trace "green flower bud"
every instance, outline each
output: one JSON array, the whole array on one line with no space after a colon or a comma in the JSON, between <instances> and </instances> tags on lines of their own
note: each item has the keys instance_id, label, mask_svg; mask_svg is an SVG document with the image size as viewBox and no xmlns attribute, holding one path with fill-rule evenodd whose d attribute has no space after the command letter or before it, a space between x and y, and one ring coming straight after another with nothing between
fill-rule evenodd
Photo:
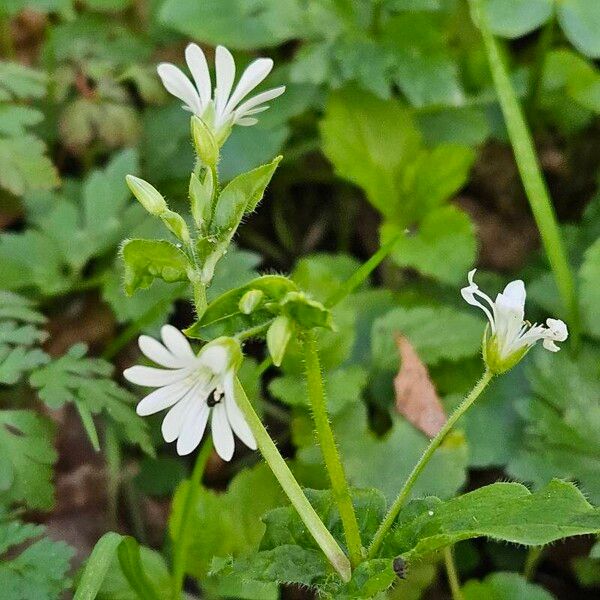
<instances>
[{"instance_id":1,"label":"green flower bud","mask_svg":"<svg viewBox=\"0 0 600 600\"><path fill-rule=\"evenodd\" d=\"M190 242L190 235L188 227L184 219L179 214L167 209L163 213L159 215L166 226L178 239L187 244Z\"/></svg>"},{"instance_id":2,"label":"green flower bud","mask_svg":"<svg viewBox=\"0 0 600 600\"><path fill-rule=\"evenodd\" d=\"M212 131L203 120L196 116L192 116L191 121L191 129L193 142L198 156L203 164L211 168L216 168L219 158L219 146Z\"/></svg>"},{"instance_id":3,"label":"green flower bud","mask_svg":"<svg viewBox=\"0 0 600 600\"><path fill-rule=\"evenodd\" d=\"M247 315L252 313L261 303L264 297L264 292L258 289L250 290L243 295L239 302L239 308L242 313Z\"/></svg>"},{"instance_id":4,"label":"green flower bud","mask_svg":"<svg viewBox=\"0 0 600 600\"><path fill-rule=\"evenodd\" d=\"M210 221L212 212L212 202L214 191L214 183L212 171L209 169L205 169L204 178L202 182L193 172L191 176L189 186L189 195L192 215L196 224L199 229L205 228Z\"/></svg>"},{"instance_id":5,"label":"green flower bud","mask_svg":"<svg viewBox=\"0 0 600 600\"><path fill-rule=\"evenodd\" d=\"M136 198L149 213L156 216L160 216L164 211L168 209L165 199L151 184L140 178L130 175L126 175L126 181L129 189Z\"/></svg>"},{"instance_id":6,"label":"green flower bud","mask_svg":"<svg viewBox=\"0 0 600 600\"><path fill-rule=\"evenodd\" d=\"M287 347L292 335L293 329L293 325L289 318L283 316L279 316L272 323L267 332L266 340L268 349L274 364L279 367L283 360Z\"/></svg>"}]
</instances>

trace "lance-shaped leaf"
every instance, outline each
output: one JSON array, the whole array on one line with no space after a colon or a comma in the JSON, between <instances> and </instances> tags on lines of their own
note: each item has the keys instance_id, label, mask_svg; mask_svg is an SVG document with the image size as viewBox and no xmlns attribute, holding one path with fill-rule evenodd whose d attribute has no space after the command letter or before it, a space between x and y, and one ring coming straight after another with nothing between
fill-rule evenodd
<instances>
[{"instance_id":1,"label":"lance-shaped leaf","mask_svg":"<svg viewBox=\"0 0 600 600\"><path fill-rule=\"evenodd\" d=\"M554 480L543 489L533 493L520 483L495 483L444 502L433 496L411 502L400 515L398 525L388 539L383 553L389 556L401 554L405 560L415 560L463 540L482 537L529 546L541 546L566 537L599 533L600 529L600 510L590 505L581 492L571 483L559 480Z\"/></svg>"},{"instance_id":2,"label":"lance-shaped leaf","mask_svg":"<svg viewBox=\"0 0 600 600\"><path fill-rule=\"evenodd\" d=\"M286 277L277 275L266 275L255 279L245 285L225 293L213 301L208 307L200 319L185 331L186 335L193 338L208 340L224 335L230 336L266 324L276 316L276 312L266 305L280 302L289 292L297 291L297 285ZM258 291L263 293L262 301L249 313L245 312L245 305L240 306L240 302L245 295L254 290Z\"/></svg>"},{"instance_id":3,"label":"lance-shaped leaf","mask_svg":"<svg viewBox=\"0 0 600 600\"><path fill-rule=\"evenodd\" d=\"M128 240L123 244L121 252L125 265L125 290L129 296L137 290L149 287L157 277L169 283L188 280L188 275L193 267L184 253L176 245L164 240L153 240L136 239Z\"/></svg>"}]
</instances>

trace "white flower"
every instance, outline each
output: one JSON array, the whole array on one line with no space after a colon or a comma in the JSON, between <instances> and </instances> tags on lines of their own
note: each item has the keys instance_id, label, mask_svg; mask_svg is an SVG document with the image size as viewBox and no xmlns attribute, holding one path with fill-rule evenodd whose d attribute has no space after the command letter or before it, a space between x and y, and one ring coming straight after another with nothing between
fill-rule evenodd
<instances>
[{"instance_id":1,"label":"white flower","mask_svg":"<svg viewBox=\"0 0 600 600\"><path fill-rule=\"evenodd\" d=\"M206 58L201 48L196 43L187 45L185 53L186 61L195 84L175 65L168 63L162 63L158 65L157 71L167 91L184 102L184 107L213 127L217 134L235 124L246 126L254 125L258 120L252 116L268 109L265 103L281 95L286 90L284 85L262 92L243 102L241 101L267 77L273 67L273 60L266 58L258 58L249 65L242 74L232 93L236 70L233 56L224 46L217 46L215 58L216 84L213 95L210 75Z\"/></svg>"},{"instance_id":2,"label":"white flower","mask_svg":"<svg viewBox=\"0 0 600 600\"><path fill-rule=\"evenodd\" d=\"M142 417L170 408L162 423L162 435L168 443L177 440L177 452L182 456L190 453L200 444L210 415L213 441L216 451L223 460L230 461L234 452L234 433L247 446L252 449L257 448L255 439L235 400L234 385L236 372L242 360L242 354L238 342L231 338L219 338L207 344L195 355L186 337L177 329L169 324L161 328L162 343L144 334L139 339L139 347L144 355L162 367L135 366L124 370L124 377L134 384L158 388L138 402L137 413Z\"/></svg>"},{"instance_id":3,"label":"white flower","mask_svg":"<svg viewBox=\"0 0 600 600\"><path fill-rule=\"evenodd\" d=\"M470 304L481 308L488 318L491 330L491 336L486 332L484 343L484 358L489 368L496 373L502 373L514 366L537 341L542 340L545 349L555 352L560 349L555 342L564 342L568 336L567 326L562 320L547 318L546 325L532 324L524 320L524 310L526 293L523 281L517 280L510 282L494 301L486 294L480 291L474 280L475 269L468 273L469 285L461 290L462 297ZM485 303L480 302L477 297L481 298Z\"/></svg>"}]
</instances>

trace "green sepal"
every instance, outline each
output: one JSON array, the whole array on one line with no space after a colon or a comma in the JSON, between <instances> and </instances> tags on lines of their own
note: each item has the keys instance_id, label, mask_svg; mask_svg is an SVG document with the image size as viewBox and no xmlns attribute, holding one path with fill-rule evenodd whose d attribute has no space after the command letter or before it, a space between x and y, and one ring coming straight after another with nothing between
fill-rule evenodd
<instances>
[{"instance_id":1,"label":"green sepal","mask_svg":"<svg viewBox=\"0 0 600 600\"><path fill-rule=\"evenodd\" d=\"M483 340L482 350L484 361L488 369L493 373L497 375L505 373L518 364L529 351L530 346L525 346L507 356L503 357L498 346L498 341L495 335L488 336L488 331L489 327L486 327Z\"/></svg>"},{"instance_id":2,"label":"green sepal","mask_svg":"<svg viewBox=\"0 0 600 600\"><path fill-rule=\"evenodd\" d=\"M197 339L210 340L220 336L232 336L261 325L265 325L277 315L278 311L277 304L290 292L297 291L297 286L289 278L278 275L266 275L257 278L243 286L230 291L220 296L209 305L200 319L185 331L186 336ZM261 306L250 313L246 314L240 310L240 300L251 290L257 290L263 293L264 297Z\"/></svg>"},{"instance_id":3,"label":"green sepal","mask_svg":"<svg viewBox=\"0 0 600 600\"><path fill-rule=\"evenodd\" d=\"M121 254L125 264L124 286L127 294L132 295L136 290L148 288L157 277L169 283L188 280L192 273L193 267L185 254L173 244L164 240L154 240L134 239L125 241L121 248Z\"/></svg>"},{"instance_id":4,"label":"green sepal","mask_svg":"<svg viewBox=\"0 0 600 600\"><path fill-rule=\"evenodd\" d=\"M281 315L276 318L270 326L267 332L266 340L268 349L275 366L279 367L283 360L288 345L294 332L294 326L293 322L289 317Z\"/></svg>"},{"instance_id":5,"label":"green sepal","mask_svg":"<svg viewBox=\"0 0 600 600\"><path fill-rule=\"evenodd\" d=\"M191 174L189 185L189 195L191 211L196 225L203 232L210 221L212 213L212 204L215 184L211 169L205 169L202 180L194 173Z\"/></svg>"},{"instance_id":6,"label":"green sepal","mask_svg":"<svg viewBox=\"0 0 600 600\"><path fill-rule=\"evenodd\" d=\"M201 119L195 115L191 117L191 132L194 145L197 155L203 164L215 169L219 159L219 145L213 133L206 123Z\"/></svg>"},{"instance_id":7,"label":"green sepal","mask_svg":"<svg viewBox=\"0 0 600 600\"><path fill-rule=\"evenodd\" d=\"M302 329L311 329L317 327L321 327L329 329L333 329L332 313L319 302L310 298L302 292L293 291L288 293L281 303L282 307L282 312Z\"/></svg>"}]
</instances>

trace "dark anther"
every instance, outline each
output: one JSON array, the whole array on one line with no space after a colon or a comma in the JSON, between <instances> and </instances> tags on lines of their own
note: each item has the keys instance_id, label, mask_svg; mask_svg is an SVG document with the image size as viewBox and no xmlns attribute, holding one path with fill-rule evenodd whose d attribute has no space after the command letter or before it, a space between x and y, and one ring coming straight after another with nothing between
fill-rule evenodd
<instances>
[{"instance_id":1,"label":"dark anther","mask_svg":"<svg viewBox=\"0 0 600 600\"><path fill-rule=\"evenodd\" d=\"M221 401L221 399L220 395L217 397L215 397L215 390L212 391L207 400L207 405L212 408L213 407Z\"/></svg>"},{"instance_id":2,"label":"dark anther","mask_svg":"<svg viewBox=\"0 0 600 600\"><path fill-rule=\"evenodd\" d=\"M406 579L406 563L402 557L400 556L393 559L393 569L397 576L401 579Z\"/></svg>"}]
</instances>

